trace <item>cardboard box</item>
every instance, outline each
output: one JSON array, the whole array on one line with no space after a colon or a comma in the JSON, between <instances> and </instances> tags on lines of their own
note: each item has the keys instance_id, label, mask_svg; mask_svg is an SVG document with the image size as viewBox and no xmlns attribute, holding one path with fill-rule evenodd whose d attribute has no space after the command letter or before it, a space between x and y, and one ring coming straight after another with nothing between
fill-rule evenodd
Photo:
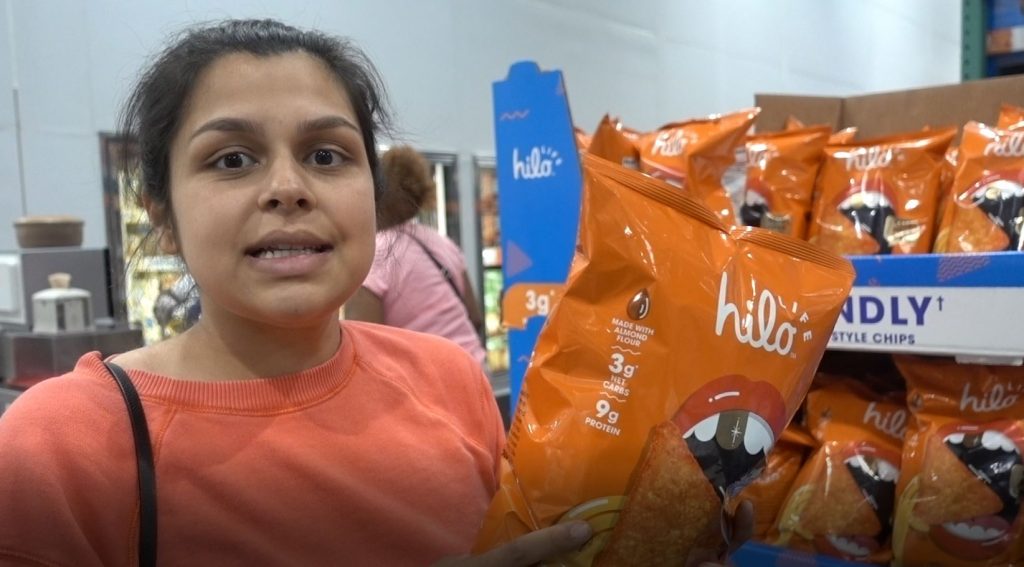
<instances>
[{"instance_id":1,"label":"cardboard box","mask_svg":"<svg viewBox=\"0 0 1024 567\"><path fill-rule=\"evenodd\" d=\"M1010 76L942 86L848 97L831 97L765 94L755 94L755 104L763 109L755 125L759 131L782 130L787 116L793 115L807 124L827 124L837 129L855 126L859 129L857 139L867 139L886 135L918 130L926 126L936 127L953 125L961 127L971 119L994 125L1002 102L1024 106L1024 76Z\"/></svg>"}]
</instances>

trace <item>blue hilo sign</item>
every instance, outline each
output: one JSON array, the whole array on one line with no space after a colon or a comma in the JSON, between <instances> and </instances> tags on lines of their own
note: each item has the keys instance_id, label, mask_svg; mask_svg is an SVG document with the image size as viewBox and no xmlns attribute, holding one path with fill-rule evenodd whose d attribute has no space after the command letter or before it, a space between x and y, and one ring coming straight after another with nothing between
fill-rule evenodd
<instances>
[{"instance_id":1,"label":"blue hilo sign","mask_svg":"<svg viewBox=\"0 0 1024 567\"><path fill-rule=\"evenodd\" d=\"M506 79L493 84L494 117L504 283L503 317L508 325L510 364L510 403L515 407L525 372L547 313L557 295L551 284L564 284L575 247L580 205L581 171L563 77L560 71L541 71L536 63L524 60L511 66ZM510 312L529 313L529 317L510 320ZM508 307L509 300L524 303Z\"/></svg>"},{"instance_id":2,"label":"blue hilo sign","mask_svg":"<svg viewBox=\"0 0 1024 567\"><path fill-rule=\"evenodd\" d=\"M957 355L1019 359L1024 357L1024 335L1020 331L1020 321L1024 320L1024 253L1003 253L956 255L872 256L850 258L858 274L855 285L841 312L828 346L839 349Z\"/></svg>"}]
</instances>

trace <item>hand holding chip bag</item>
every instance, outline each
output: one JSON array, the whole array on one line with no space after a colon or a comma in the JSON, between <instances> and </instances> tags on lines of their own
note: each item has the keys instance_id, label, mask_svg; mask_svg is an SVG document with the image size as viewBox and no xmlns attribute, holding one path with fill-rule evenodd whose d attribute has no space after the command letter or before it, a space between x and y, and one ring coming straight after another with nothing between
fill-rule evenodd
<instances>
[{"instance_id":1,"label":"hand holding chip bag","mask_svg":"<svg viewBox=\"0 0 1024 567\"><path fill-rule=\"evenodd\" d=\"M586 156L579 242L563 295L541 331L509 436L501 484L477 542L480 552L531 531L563 522L586 520L596 533L583 549L558 560L566 565L683 565L690 556L721 553L721 505L759 474L765 458L802 401L852 283L853 273L848 261L791 238L757 228L727 229L709 210L674 187L592 156Z\"/></svg>"}]
</instances>

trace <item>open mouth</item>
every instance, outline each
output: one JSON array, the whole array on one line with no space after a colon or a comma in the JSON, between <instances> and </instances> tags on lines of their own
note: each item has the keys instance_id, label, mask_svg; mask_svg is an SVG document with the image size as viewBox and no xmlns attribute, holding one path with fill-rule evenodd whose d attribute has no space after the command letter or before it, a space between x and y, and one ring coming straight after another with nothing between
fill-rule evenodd
<instances>
[{"instance_id":1,"label":"open mouth","mask_svg":"<svg viewBox=\"0 0 1024 567\"><path fill-rule=\"evenodd\" d=\"M1006 233L1010 240L1007 250L1024 250L1024 241L1022 241L1022 231L1024 231L1024 186L1014 181L999 179L980 186L972 193L971 200L976 205L987 215L989 219Z\"/></svg>"},{"instance_id":2,"label":"open mouth","mask_svg":"<svg viewBox=\"0 0 1024 567\"><path fill-rule=\"evenodd\" d=\"M997 496L1003 505L998 513L986 516L950 521L931 528L932 538L938 546L959 557L984 559L994 557L1005 550L1010 543L1012 527L1019 513L1021 492L1024 487L1024 463L1019 447L1003 431L978 427L967 430L960 430L947 434L943 440L947 448L978 478Z\"/></svg>"},{"instance_id":3,"label":"open mouth","mask_svg":"<svg viewBox=\"0 0 1024 567\"><path fill-rule=\"evenodd\" d=\"M766 199L757 191L749 187L745 197L745 201L740 210L741 221L747 226L753 226L758 227L762 226L762 220L769 209Z\"/></svg>"},{"instance_id":4,"label":"open mouth","mask_svg":"<svg viewBox=\"0 0 1024 567\"><path fill-rule=\"evenodd\" d=\"M703 385L681 405L672 419L683 433L683 439L717 493L723 500L726 495L733 496L758 476L764 467L767 453L786 424L785 403L777 389L768 382L752 380L742 375L724 375Z\"/></svg>"},{"instance_id":5,"label":"open mouth","mask_svg":"<svg viewBox=\"0 0 1024 567\"><path fill-rule=\"evenodd\" d=\"M887 236L893 229L893 223L891 219L895 219L895 211L889 199L879 191L858 191L845 198L839 205L839 212L849 219L854 225L857 232L868 234L879 244L879 254L886 254L891 252L891 246Z\"/></svg>"},{"instance_id":6,"label":"open mouth","mask_svg":"<svg viewBox=\"0 0 1024 567\"><path fill-rule=\"evenodd\" d=\"M742 410L728 410L709 416L684 433L684 440L720 496L724 496L728 488L735 485L745 485L757 478L763 468L767 455L774 443L771 429L765 420L750 411Z\"/></svg>"}]
</instances>

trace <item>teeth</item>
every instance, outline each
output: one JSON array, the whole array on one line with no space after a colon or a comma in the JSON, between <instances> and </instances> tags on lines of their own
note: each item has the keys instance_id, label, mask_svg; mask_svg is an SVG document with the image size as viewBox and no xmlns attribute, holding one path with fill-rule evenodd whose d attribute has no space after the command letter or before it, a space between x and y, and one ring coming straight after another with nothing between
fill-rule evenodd
<instances>
[{"instance_id":1,"label":"teeth","mask_svg":"<svg viewBox=\"0 0 1024 567\"><path fill-rule=\"evenodd\" d=\"M987 541L996 539L1004 535L1004 531L993 528L984 528L978 525L969 525L963 522L949 522L942 525L949 532L963 539L974 541Z\"/></svg>"},{"instance_id":2,"label":"teeth","mask_svg":"<svg viewBox=\"0 0 1024 567\"><path fill-rule=\"evenodd\" d=\"M254 255L258 258L280 258L308 254L315 254L320 250L315 247L281 246L271 249L262 249Z\"/></svg>"},{"instance_id":3,"label":"teeth","mask_svg":"<svg viewBox=\"0 0 1024 567\"><path fill-rule=\"evenodd\" d=\"M1005 435L999 431L987 430L982 435L981 441L984 448L991 450L1001 450L1008 453L1018 452L1016 445Z\"/></svg>"},{"instance_id":4,"label":"teeth","mask_svg":"<svg viewBox=\"0 0 1024 567\"><path fill-rule=\"evenodd\" d=\"M767 423L760 417L750 412L748 419L744 440L744 447L749 455L756 455L762 451L766 454L771 450L774 440L771 430Z\"/></svg>"},{"instance_id":5,"label":"teeth","mask_svg":"<svg viewBox=\"0 0 1024 567\"><path fill-rule=\"evenodd\" d=\"M848 555L860 557L866 556L870 553L867 548L860 546L853 541L847 539L836 535L827 535L828 538L831 544L837 549Z\"/></svg>"},{"instance_id":6,"label":"teeth","mask_svg":"<svg viewBox=\"0 0 1024 567\"><path fill-rule=\"evenodd\" d=\"M890 206L890 202L882 193L874 192L863 192L854 194L843 202L840 206L843 209L851 209L860 206L871 208L876 208Z\"/></svg>"},{"instance_id":7,"label":"teeth","mask_svg":"<svg viewBox=\"0 0 1024 567\"><path fill-rule=\"evenodd\" d=\"M888 461L877 457L874 462L874 469L871 465L862 455L856 455L847 459L844 464L857 467L866 474L879 480L895 483L898 481L900 472L898 468Z\"/></svg>"},{"instance_id":8,"label":"teeth","mask_svg":"<svg viewBox=\"0 0 1024 567\"><path fill-rule=\"evenodd\" d=\"M715 414L703 420L684 434L684 438L688 438L694 434L698 440L702 442L708 442L714 438L717 430L719 418L719 414Z\"/></svg>"},{"instance_id":9,"label":"teeth","mask_svg":"<svg viewBox=\"0 0 1024 567\"><path fill-rule=\"evenodd\" d=\"M964 433L954 433L947 436L944 440L947 443L951 443L959 445L963 443L965 437Z\"/></svg>"}]
</instances>

